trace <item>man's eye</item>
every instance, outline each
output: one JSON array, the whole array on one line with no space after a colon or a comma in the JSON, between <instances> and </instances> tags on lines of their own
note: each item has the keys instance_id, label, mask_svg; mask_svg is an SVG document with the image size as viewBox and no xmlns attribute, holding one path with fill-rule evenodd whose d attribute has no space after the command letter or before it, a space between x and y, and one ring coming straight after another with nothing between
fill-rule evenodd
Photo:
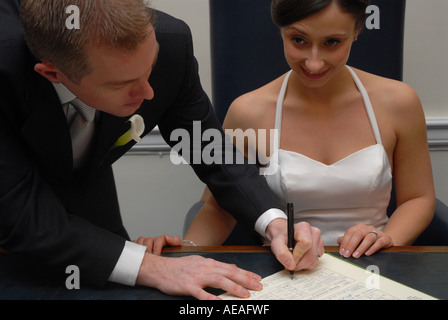
<instances>
[{"instance_id":1,"label":"man's eye","mask_svg":"<svg viewBox=\"0 0 448 320\"><path fill-rule=\"evenodd\" d=\"M127 85L123 84L112 84L107 87L111 90L118 90L122 89Z\"/></svg>"}]
</instances>

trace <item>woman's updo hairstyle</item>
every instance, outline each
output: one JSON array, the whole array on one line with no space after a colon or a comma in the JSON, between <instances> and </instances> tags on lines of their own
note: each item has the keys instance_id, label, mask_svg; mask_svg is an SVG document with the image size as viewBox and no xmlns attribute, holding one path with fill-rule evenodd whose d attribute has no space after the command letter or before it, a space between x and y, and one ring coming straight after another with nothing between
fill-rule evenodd
<instances>
[{"instance_id":1,"label":"woman's updo hairstyle","mask_svg":"<svg viewBox=\"0 0 448 320\"><path fill-rule=\"evenodd\" d=\"M356 22L356 30L360 30L364 25L366 17L366 10L371 0L272 0L271 7L271 13L274 23L281 28L292 24L315 14L324 9L334 1L338 3L345 12L352 14Z\"/></svg>"}]
</instances>

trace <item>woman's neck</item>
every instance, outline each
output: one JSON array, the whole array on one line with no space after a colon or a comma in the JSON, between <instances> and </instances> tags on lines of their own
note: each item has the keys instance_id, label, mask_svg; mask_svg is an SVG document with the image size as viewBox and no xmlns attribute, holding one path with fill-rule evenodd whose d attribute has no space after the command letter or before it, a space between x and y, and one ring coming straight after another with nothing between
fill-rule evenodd
<instances>
[{"instance_id":1,"label":"woman's neck","mask_svg":"<svg viewBox=\"0 0 448 320\"><path fill-rule=\"evenodd\" d=\"M347 94L351 89L355 89L354 82L352 76L347 68L345 68L340 70L330 81L320 87L313 88L304 85L293 72L291 75L288 86L288 90L289 94L295 96L308 104L317 106L322 105L324 106L333 104L342 96Z\"/></svg>"}]
</instances>

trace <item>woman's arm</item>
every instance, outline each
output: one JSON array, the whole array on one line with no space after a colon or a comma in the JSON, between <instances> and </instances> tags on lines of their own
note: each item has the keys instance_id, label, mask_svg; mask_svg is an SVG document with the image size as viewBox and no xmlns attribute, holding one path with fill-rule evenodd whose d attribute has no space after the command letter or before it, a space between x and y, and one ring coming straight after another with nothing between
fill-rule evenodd
<instances>
[{"instance_id":1,"label":"woman's arm","mask_svg":"<svg viewBox=\"0 0 448 320\"><path fill-rule=\"evenodd\" d=\"M411 245L426 228L432 219L435 205L435 193L427 137L426 124L422 106L419 98L413 89L402 83L396 83L397 87L389 88L391 91L382 93L384 97L383 103L387 106L386 111L389 123L393 128L395 139L395 144L393 150L393 172L397 203L397 207L383 231L377 230L371 226L359 224L349 229L339 241L340 245L340 252L344 257L352 256L356 258L364 254L370 255L383 248L394 246L400 246Z\"/></svg>"},{"instance_id":2,"label":"woman's arm","mask_svg":"<svg viewBox=\"0 0 448 320\"><path fill-rule=\"evenodd\" d=\"M429 150L427 139L427 132L425 118L420 101L413 89L407 87L401 98L403 105L395 110L394 116L396 127L397 142L394 154L394 181L396 190L397 208L393 214L384 231L392 237L395 245L410 245L426 228L432 219L435 205L435 194Z\"/></svg>"},{"instance_id":3,"label":"woman's arm","mask_svg":"<svg viewBox=\"0 0 448 320\"><path fill-rule=\"evenodd\" d=\"M183 239L193 241L196 245L203 246L209 246L220 245L228 238L236 223L235 219L231 215L226 212L219 206L208 188L205 188L203 195L201 199L204 203L203 207L199 210Z\"/></svg>"}]
</instances>

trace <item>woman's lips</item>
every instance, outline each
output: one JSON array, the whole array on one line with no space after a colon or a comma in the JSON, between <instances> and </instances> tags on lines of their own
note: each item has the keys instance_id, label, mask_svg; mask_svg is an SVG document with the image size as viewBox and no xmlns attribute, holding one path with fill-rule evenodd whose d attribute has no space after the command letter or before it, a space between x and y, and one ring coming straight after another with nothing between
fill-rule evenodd
<instances>
[{"instance_id":1,"label":"woman's lips","mask_svg":"<svg viewBox=\"0 0 448 320\"><path fill-rule=\"evenodd\" d=\"M328 73L330 69L327 70L323 72L319 73L311 73L306 70L302 67L301 68L304 74L307 78L314 79L319 79L323 77Z\"/></svg>"}]
</instances>

